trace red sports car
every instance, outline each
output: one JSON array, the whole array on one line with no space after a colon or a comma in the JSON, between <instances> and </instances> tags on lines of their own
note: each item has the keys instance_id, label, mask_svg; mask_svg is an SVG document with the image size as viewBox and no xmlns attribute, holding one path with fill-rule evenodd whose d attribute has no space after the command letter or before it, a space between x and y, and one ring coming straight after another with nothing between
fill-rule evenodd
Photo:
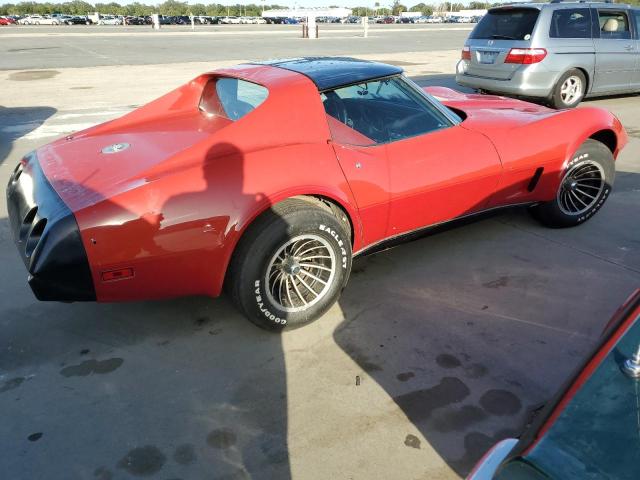
<instances>
[{"instance_id":1,"label":"red sports car","mask_svg":"<svg viewBox=\"0 0 640 480\"><path fill-rule=\"evenodd\" d=\"M509 206L524 205L544 224L554 227L578 226L597 212L609 196L614 178L614 160L628 139L618 119L606 110L592 108L558 111L502 97L461 94L445 88L420 89L395 66L346 58L300 58L235 66L211 72L122 117L56 141L25 156L12 174L7 190L9 214L16 244L29 272L28 282L40 300L111 302L195 295L219 296L225 285L238 308L257 325L274 330L299 326L319 317L336 301L349 276L352 257L434 227Z\"/></svg>"}]
</instances>

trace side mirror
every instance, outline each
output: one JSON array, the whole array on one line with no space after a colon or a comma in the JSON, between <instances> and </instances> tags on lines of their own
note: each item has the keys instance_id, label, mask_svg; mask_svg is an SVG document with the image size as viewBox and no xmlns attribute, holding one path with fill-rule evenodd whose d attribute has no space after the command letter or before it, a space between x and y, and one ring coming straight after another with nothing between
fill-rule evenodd
<instances>
[{"instance_id":1,"label":"side mirror","mask_svg":"<svg viewBox=\"0 0 640 480\"><path fill-rule=\"evenodd\" d=\"M632 357L626 360L621 367L622 371L631 378L636 379L640 379L640 343L637 349Z\"/></svg>"}]
</instances>

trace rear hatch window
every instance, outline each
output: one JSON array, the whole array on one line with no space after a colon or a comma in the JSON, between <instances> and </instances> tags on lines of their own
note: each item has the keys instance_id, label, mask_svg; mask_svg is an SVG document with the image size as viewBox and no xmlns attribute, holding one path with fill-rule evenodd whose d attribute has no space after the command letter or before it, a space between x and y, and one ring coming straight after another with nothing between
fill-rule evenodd
<instances>
[{"instance_id":1,"label":"rear hatch window","mask_svg":"<svg viewBox=\"0 0 640 480\"><path fill-rule=\"evenodd\" d=\"M475 28L470 37L472 39L514 40L529 40L535 26L539 13L539 9L529 8L502 8L489 11Z\"/></svg>"}]
</instances>

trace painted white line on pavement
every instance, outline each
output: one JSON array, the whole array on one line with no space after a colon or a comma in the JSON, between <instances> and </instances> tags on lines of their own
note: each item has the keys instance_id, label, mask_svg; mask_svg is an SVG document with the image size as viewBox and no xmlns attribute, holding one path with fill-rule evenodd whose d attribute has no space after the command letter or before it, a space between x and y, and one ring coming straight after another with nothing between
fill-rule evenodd
<instances>
[{"instance_id":1,"label":"painted white line on pavement","mask_svg":"<svg viewBox=\"0 0 640 480\"><path fill-rule=\"evenodd\" d=\"M160 36L233 36L241 35L250 36L272 35L279 36L295 35L297 38L301 33L297 30L271 30L259 31L255 30L233 31L191 31L169 32L165 31L155 32L132 32L128 31L122 32L59 32L13 33L0 33L0 38L31 38L54 37L122 37L126 36L135 37L143 37L154 38ZM473 27L456 27L452 28L414 28L406 29L400 28L370 29L368 34L376 34L407 32L430 32L453 31L471 31ZM335 33L337 38L340 34L349 33L355 33L362 34L363 29L338 29L324 30L320 29L320 35L326 38L331 38L332 33Z\"/></svg>"}]
</instances>

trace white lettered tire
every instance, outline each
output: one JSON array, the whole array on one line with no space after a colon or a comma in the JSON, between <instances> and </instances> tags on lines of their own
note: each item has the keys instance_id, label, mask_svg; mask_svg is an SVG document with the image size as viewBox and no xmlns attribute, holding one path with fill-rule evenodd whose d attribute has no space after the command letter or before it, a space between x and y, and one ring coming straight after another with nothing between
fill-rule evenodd
<instances>
[{"instance_id":1,"label":"white lettered tire","mask_svg":"<svg viewBox=\"0 0 640 480\"><path fill-rule=\"evenodd\" d=\"M299 327L318 319L336 302L349 277L352 257L349 221L338 210L313 199L294 198L275 205L257 219L244 234L235 251L228 272L226 286L236 306L250 321L263 328L274 331Z\"/></svg>"},{"instance_id":2,"label":"white lettered tire","mask_svg":"<svg viewBox=\"0 0 640 480\"><path fill-rule=\"evenodd\" d=\"M533 216L542 223L549 227L558 228L576 226L582 224L598 212L609 196L615 179L615 168L613 154L605 144L593 139L588 139L581 146L568 163L562 175L555 198L550 201L538 205L530 209Z\"/></svg>"}]
</instances>

